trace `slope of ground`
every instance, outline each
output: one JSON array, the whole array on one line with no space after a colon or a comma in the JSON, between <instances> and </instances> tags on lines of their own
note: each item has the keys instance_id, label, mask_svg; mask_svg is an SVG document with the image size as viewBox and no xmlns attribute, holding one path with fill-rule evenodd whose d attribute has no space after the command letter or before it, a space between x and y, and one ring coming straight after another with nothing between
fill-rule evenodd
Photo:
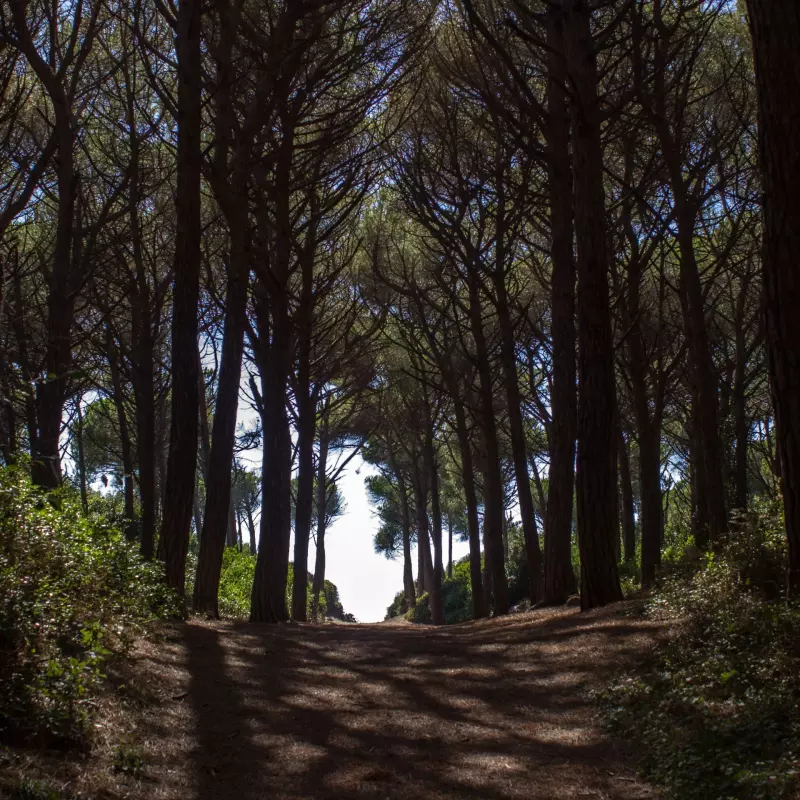
<instances>
[{"instance_id":1,"label":"slope of ground","mask_svg":"<svg viewBox=\"0 0 800 800\"><path fill-rule=\"evenodd\" d=\"M629 756L600 731L584 693L612 670L643 657L653 642L652 626L626 614L624 606L586 614L560 609L441 629L378 625L266 626L198 621L176 628L158 651L142 654L165 679L162 708L140 733L148 752L145 776L134 796L161 798L381 798L597 798L644 799L655 795L635 777Z\"/></svg>"}]
</instances>

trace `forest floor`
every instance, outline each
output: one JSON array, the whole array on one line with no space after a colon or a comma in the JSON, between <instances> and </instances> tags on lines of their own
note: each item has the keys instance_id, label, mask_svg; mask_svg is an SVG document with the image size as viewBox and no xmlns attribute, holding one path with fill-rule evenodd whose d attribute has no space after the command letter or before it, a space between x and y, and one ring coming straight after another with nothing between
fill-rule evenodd
<instances>
[{"instance_id":1,"label":"forest floor","mask_svg":"<svg viewBox=\"0 0 800 800\"><path fill-rule=\"evenodd\" d=\"M619 670L645 659L657 636L658 628L622 604L587 613L568 608L537 611L439 629L405 624L348 624L264 626L229 622L197 621L171 626L135 650L133 673L148 676L134 727L129 730L123 764L134 764L110 784L87 793L68 779L75 796L199 800L372 798L376 800L457 798L549 800L575 798L642 800L659 796L636 776L634 754L603 732L587 694Z\"/></svg>"}]
</instances>

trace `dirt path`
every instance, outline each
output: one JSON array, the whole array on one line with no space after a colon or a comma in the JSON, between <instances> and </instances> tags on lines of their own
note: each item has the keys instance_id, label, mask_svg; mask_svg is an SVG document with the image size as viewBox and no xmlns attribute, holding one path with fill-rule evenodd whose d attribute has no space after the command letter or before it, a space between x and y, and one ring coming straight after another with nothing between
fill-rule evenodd
<instances>
[{"instance_id":1,"label":"dirt path","mask_svg":"<svg viewBox=\"0 0 800 800\"><path fill-rule=\"evenodd\" d=\"M141 735L148 751L146 777L130 796L212 800L338 798L413 799L494 798L613 798L639 800L656 796L635 778L628 755L599 730L584 692L616 666L637 661L652 644L652 628L619 607L586 614L560 609L441 629L426 629L405 625L264 626L195 622L177 627L161 646L141 655L161 677L162 709L150 716Z\"/></svg>"}]
</instances>

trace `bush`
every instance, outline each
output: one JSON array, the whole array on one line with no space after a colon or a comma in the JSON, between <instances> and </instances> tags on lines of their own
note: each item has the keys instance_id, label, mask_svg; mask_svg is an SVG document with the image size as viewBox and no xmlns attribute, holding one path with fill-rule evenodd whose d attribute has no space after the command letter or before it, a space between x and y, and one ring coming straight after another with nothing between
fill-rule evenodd
<instances>
[{"instance_id":1,"label":"bush","mask_svg":"<svg viewBox=\"0 0 800 800\"><path fill-rule=\"evenodd\" d=\"M472 601L469 562L468 556L453 564L453 578L445 578L442 585L445 624L454 624L472 619ZM405 613L406 619L412 622L422 624L432 624L430 605L430 599L428 593L424 593L417 598L416 606ZM405 597L399 593L395 598L393 606L398 603L398 607L405 605Z\"/></svg>"},{"instance_id":2,"label":"bush","mask_svg":"<svg viewBox=\"0 0 800 800\"><path fill-rule=\"evenodd\" d=\"M229 618L244 619L249 618L252 587L255 573L256 557L247 550L240 551L235 547L229 547L224 550L218 599L220 616ZM346 615L339 599L337 587L326 579L319 599L319 618L324 620L328 616L345 621L353 615ZM287 609L291 608L294 575L293 564L290 562L287 582L286 599ZM307 618L312 619L312 576L309 574L307 582ZM195 565L187 564L187 576L194 580ZM190 597L191 586L186 590Z\"/></svg>"},{"instance_id":3,"label":"bush","mask_svg":"<svg viewBox=\"0 0 800 800\"><path fill-rule=\"evenodd\" d=\"M85 516L74 493L64 490L47 499L33 488L21 470L0 469L0 740L41 741L48 744L85 744L91 698L103 679L102 666L113 653L126 650L140 626L150 619L177 612L177 603L166 587L160 565L144 563L133 546L98 513Z\"/></svg>"},{"instance_id":4,"label":"bush","mask_svg":"<svg viewBox=\"0 0 800 800\"><path fill-rule=\"evenodd\" d=\"M237 547L228 547L224 550L218 600L220 616L245 619L249 617L252 587L255 573L256 556L245 550L240 552Z\"/></svg>"},{"instance_id":5,"label":"bush","mask_svg":"<svg viewBox=\"0 0 800 800\"><path fill-rule=\"evenodd\" d=\"M796 790L800 758L800 721L796 712L800 695L800 607L783 601L775 579L785 571L785 538L779 516L766 507L737 520L725 549L718 556L710 557L689 576L674 573L648 607L650 614L670 621L670 638L658 649L652 664L640 674L623 677L599 698L611 727L637 742L644 757L644 768L652 778L667 787L672 796L684 800L787 798Z\"/></svg>"},{"instance_id":6,"label":"bush","mask_svg":"<svg viewBox=\"0 0 800 800\"><path fill-rule=\"evenodd\" d=\"M396 617L405 615L409 610L407 601L405 596L405 592L401 591L396 594L386 613L385 620L388 620Z\"/></svg>"}]
</instances>

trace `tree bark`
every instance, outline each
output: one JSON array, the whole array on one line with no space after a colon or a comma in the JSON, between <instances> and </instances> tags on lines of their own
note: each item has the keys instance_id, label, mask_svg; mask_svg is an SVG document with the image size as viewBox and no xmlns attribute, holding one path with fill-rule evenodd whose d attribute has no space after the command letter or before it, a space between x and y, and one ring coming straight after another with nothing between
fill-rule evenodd
<instances>
[{"instance_id":1,"label":"tree bark","mask_svg":"<svg viewBox=\"0 0 800 800\"><path fill-rule=\"evenodd\" d=\"M559 9L550 9L547 32L549 45L547 97L548 101L547 138L549 181L551 239L551 330L553 371L549 446L550 464L544 535L544 601L548 604L561 604L578 590L572 563L571 550L574 495L577 397L576 393L575 266L573 255L572 198L572 178L569 149L570 123L566 92L566 69L564 59L564 18Z\"/></svg>"},{"instance_id":2,"label":"tree bark","mask_svg":"<svg viewBox=\"0 0 800 800\"><path fill-rule=\"evenodd\" d=\"M624 561L629 562L635 558L636 542L636 532L634 502L630 463L630 444L621 431L618 436L619 472L622 518L622 536Z\"/></svg>"},{"instance_id":3,"label":"tree bark","mask_svg":"<svg viewBox=\"0 0 800 800\"><path fill-rule=\"evenodd\" d=\"M258 556L251 600L251 621L276 623L287 621L286 596L291 528L291 440L286 405L287 380L289 369L289 318L284 303L273 303L273 341L269 349L268 363L262 366L262 396L264 408L263 428L262 507Z\"/></svg>"},{"instance_id":4,"label":"tree bark","mask_svg":"<svg viewBox=\"0 0 800 800\"><path fill-rule=\"evenodd\" d=\"M429 488L425 466L415 462L413 485L414 490L418 552L420 565L418 572L420 584L419 588L420 594L427 592L431 594L434 586L433 563L430 546L430 536L427 506Z\"/></svg>"},{"instance_id":5,"label":"tree bark","mask_svg":"<svg viewBox=\"0 0 800 800\"><path fill-rule=\"evenodd\" d=\"M133 450L127 416L123 401L123 388L119 367L118 352L109 328L107 339L108 343L108 353L109 365L112 379L113 399L117 416L122 454L123 474L124 514L126 521L126 535L129 540L134 541L138 538L138 528L135 511L133 476Z\"/></svg>"},{"instance_id":6,"label":"tree bark","mask_svg":"<svg viewBox=\"0 0 800 800\"><path fill-rule=\"evenodd\" d=\"M511 441L512 457L526 552L529 580L529 595L532 603L538 603L542 595L542 556L532 496L528 467L527 450L516 358L516 343L505 279L506 241L505 177L503 167L499 167L496 182L497 198L495 252L495 266L492 273L501 341L500 354L505 386ZM501 156L497 162L503 166L506 160Z\"/></svg>"},{"instance_id":7,"label":"tree bark","mask_svg":"<svg viewBox=\"0 0 800 800\"><path fill-rule=\"evenodd\" d=\"M403 562L404 592L407 606L411 608L415 607L416 602L411 555L411 519L408 495L408 488L403 474L397 463L391 444L388 450L388 457L389 465L393 472L397 483L400 503L403 544Z\"/></svg>"},{"instance_id":8,"label":"tree bark","mask_svg":"<svg viewBox=\"0 0 800 800\"><path fill-rule=\"evenodd\" d=\"M609 262L607 247L602 144L596 56L591 30L591 12L586 0L572 0L567 37L568 69L573 89L572 108L575 223L577 235L579 383L577 443L577 504L578 538L581 555L581 608L588 609L622 599L614 552L614 537L618 536L616 490L614 365L608 278Z\"/></svg>"},{"instance_id":9,"label":"tree bark","mask_svg":"<svg viewBox=\"0 0 800 800\"><path fill-rule=\"evenodd\" d=\"M298 316L298 364L296 393L297 397L298 479L295 520L294 563L295 575L308 573L308 552L311 529L314 482L313 451L316 432L317 394L311 384L311 358L313 318L313 271L316 246L312 221L302 259L302 284ZM297 621L307 621L307 587L295 579L292 597L292 618ZM316 214L316 203L312 201L310 214L313 218Z\"/></svg>"},{"instance_id":10,"label":"tree bark","mask_svg":"<svg viewBox=\"0 0 800 800\"><path fill-rule=\"evenodd\" d=\"M209 457L205 472L206 498L193 601L196 612L218 615L218 594L223 554L230 524L232 468L240 387L249 276L249 260L247 206L239 209L239 215L229 215L230 245L222 351Z\"/></svg>"},{"instance_id":11,"label":"tree bark","mask_svg":"<svg viewBox=\"0 0 800 800\"><path fill-rule=\"evenodd\" d=\"M315 569L312 586L312 609L313 619L316 621L318 615L319 601L324 585L326 562L325 546L327 493L327 460L329 444L328 405L326 400L322 415L319 442L316 489L317 520Z\"/></svg>"},{"instance_id":12,"label":"tree bark","mask_svg":"<svg viewBox=\"0 0 800 800\"><path fill-rule=\"evenodd\" d=\"M426 428L424 454L425 470L428 476L427 482L430 487L431 503L433 550L432 581L430 589L430 604L433 625L444 625L444 615L442 591L443 571L442 520L440 502L438 467L436 461L436 455L434 447L434 438L433 421L429 404L426 397Z\"/></svg>"},{"instance_id":13,"label":"tree bark","mask_svg":"<svg viewBox=\"0 0 800 800\"><path fill-rule=\"evenodd\" d=\"M185 568L189 541L196 468L199 411L197 350L199 285L201 258L201 177L202 89L201 4L199 0L179 0L176 40L178 68L178 130L176 208L176 235L174 260L172 335L172 393L170 439L165 491L168 500L164 508L161 533L168 584L183 597L185 590Z\"/></svg>"},{"instance_id":14,"label":"tree bark","mask_svg":"<svg viewBox=\"0 0 800 800\"><path fill-rule=\"evenodd\" d=\"M484 542L487 549L487 566L491 579L494 604L494 616L505 615L509 610L509 600L503 548L504 498L494 405L494 396L491 366L483 327L482 310L476 276L471 273L468 278L470 325L475 347L478 366L481 427L483 435L485 452L484 471Z\"/></svg>"},{"instance_id":15,"label":"tree bark","mask_svg":"<svg viewBox=\"0 0 800 800\"><path fill-rule=\"evenodd\" d=\"M456 421L456 430L461 457L462 479L467 509L467 517L470 559L470 579L471 585L473 618L478 619L488 616L484 591L481 560L481 548L478 503L475 481L473 453L468 431L463 403L454 398L454 413Z\"/></svg>"},{"instance_id":16,"label":"tree bark","mask_svg":"<svg viewBox=\"0 0 800 800\"><path fill-rule=\"evenodd\" d=\"M747 0L754 49L760 130L759 139L763 177L764 238L762 264L765 303L767 353L775 415L789 553L788 589L792 595L800 595L800 313L800 278L797 261L800 250L800 152L797 146L797 133L800 129L800 54L797 44L800 39L800 8L794 0Z\"/></svg>"}]
</instances>

